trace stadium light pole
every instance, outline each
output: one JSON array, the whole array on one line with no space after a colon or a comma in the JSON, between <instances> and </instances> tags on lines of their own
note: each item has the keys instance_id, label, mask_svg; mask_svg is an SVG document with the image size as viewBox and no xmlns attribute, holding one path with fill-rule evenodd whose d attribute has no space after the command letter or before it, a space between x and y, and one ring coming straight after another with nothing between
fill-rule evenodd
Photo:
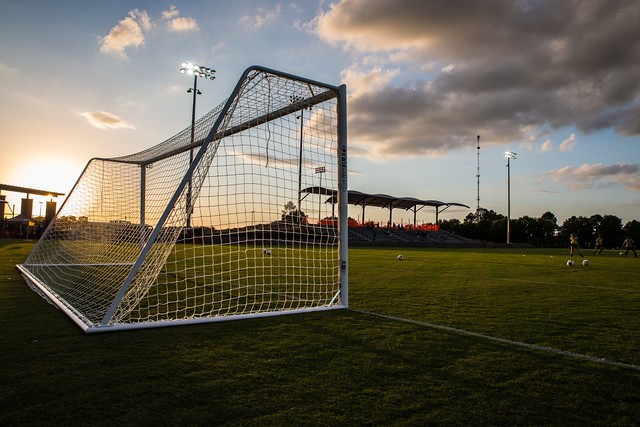
<instances>
[{"instance_id":1,"label":"stadium light pole","mask_svg":"<svg viewBox=\"0 0 640 427\"><path fill-rule=\"evenodd\" d=\"M511 240L510 236L511 232L510 225L510 209L511 205L510 200L510 159L516 159L516 152L506 151L504 156L507 158L508 180L508 205L507 228L507 245L511 244Z\"/></svg>"},{"instance_id":2,"label":"stadium light pole","mask_svg":"<svg viewBox=\"0 0 640 427\"><path fill-rule=\"evenodd\" d=\"M298 216L302 215L301 214L301 190L303 154L303 140L304 118L304 109L308 108L311 109L311 107L305 107L300 109L300 115L295 118L301 120L300 133L299 158L299 171L298 206ZM291 104L295 104L302 101L304 99L300 96L296 95L290 95L289 99Z\"/></svg>"},{"instance_id":3,"label":"stadium light pole","mask_svg":"<svg viewBox=\"0 0 640 427\"><path fill-rule=\"evenodd\" d=\"M191 134L189 156L189 164L193 163L193 149L194 141L195 123L196 101L196 96L203 93L197 89L197 83L198 77L214 80L216 71L210 68L201 66L187 62L182 62L180 70L181 73L194 76L194 81L193 88L188 88L187 93L193 93L192 117L191 126ZM186 204L187 212L187 218L186 225L188 231L191 226L191 216L192 212L191 207L192 183L191 179L189 179Z\"/></svg>"},{"instance_id":4,"label":"stadium light pole","mask_svg":"<svg viewBox=\"0 0 640 427\"><path fill-rule=\"evenodd\" d=\"M476 218L476 222L480 222L480 136L478 133L477 138L477 176L476 174L477 180L477 199Z\"/></svg>"},{"instance_id":5,"label":"stadium light pole","mask_svg":"<svg viewBox=\"0 0 640 427\"><path fill-rule=\"evenodd\" d=\"M318 194L319 192L319 226L321 222L321 217L322 197L322 192L321 194L322 188L322 175L327 172L326 171L326 167L324 166L320 166L322 167L316 167L315 169L315 173L320 175L320 180Z\"/></svg>"}]
</instances>

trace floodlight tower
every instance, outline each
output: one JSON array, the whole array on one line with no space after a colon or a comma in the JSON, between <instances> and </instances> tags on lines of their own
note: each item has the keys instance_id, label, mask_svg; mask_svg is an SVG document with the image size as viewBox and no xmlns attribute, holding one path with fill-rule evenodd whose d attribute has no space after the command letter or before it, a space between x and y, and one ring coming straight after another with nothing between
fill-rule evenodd
<instances>
[{"instance_id":1,"label":"floodlight tower","mask_svg":"<svg viewBox=\"0 0 640 427\"><path fill-rule=\"evenodd\" d=\"M203 93L197 89L197 83L198 77L214 80L216 71L210 68L186 62L182 62L180 70L181 73L194 76L194 81L193 88L188 88L187 93L193 93L192 119L191 124L191 147L189 152L190 157L189 164L193 163L193 150L194 140L195 122L196 100L196 96ZM192 212L191 207L192 181L189 180L186 203L187 209L187 218L186 225L187 231L191 226L191 216Z\"/></svg>"},{"instance_id":2,"label":"floodlight tower","mask_svg":"<svg viewBox=\"0 0 640 427\"><path fill-rule=\"evenodd\" d=\"M477 203L476 216L476 220L479 220L480 212L480 135L477 135L477 176L476 174L477 180Z\"/></svg>"},{"instance_id":3,"label":"floodlight tower","mask_svg":"<svg viewBox=\"0 0 640 427\"><path fill-rule=\"evenodd\" d=\"M302 189L302 175L303 153L303 144L304 116L304 109L311 109L311 107L303 107L300 111L300 115L295 117L300 120L300 133L299 156L299 168L298 203L298 216L300 216L302 211L301 208L302 195L301 197ZM304 99L300 96L296 95L290 95L289 99L291 104L295 104L300 102Z\"/></svg>"},{"instance_id":4,"label":"floodlight tower","mask_svg":"<svg viewBox=\"0 0 640 427\"><path fill-rule=\"evenodd\" d=\"M326 169L325 165L320 167L316 167L315 169L315 173L320 175L320 182L318 190L319 198L319 223L318 223L320 226L322 219L321 215L322 205L322 174L326 173Z\"/></svg>"},{"instance_id":5,"label":"floodlight tower","mask_svg":"<svg viewBox=\"0 0 640 427\"><path fill-rule=\"evenodd\" d=\"M510 159L516 159L516 152L506 151L504 156L507 158L508 180L508 205L507 228L507 239L506 243L511 245L510 232L511 232L510 227L510 204L511 206L510 199Z\"/></svg>"}]
</instances>

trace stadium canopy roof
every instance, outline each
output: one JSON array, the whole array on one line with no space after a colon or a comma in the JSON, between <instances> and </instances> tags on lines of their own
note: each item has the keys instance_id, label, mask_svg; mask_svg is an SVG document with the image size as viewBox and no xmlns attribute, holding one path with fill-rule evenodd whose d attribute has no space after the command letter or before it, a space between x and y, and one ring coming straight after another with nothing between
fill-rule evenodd
<instances>
[{"instance_id":1,"label":"stadium canopy roof","mask_svg":"<svg viewBox=\"0 0 640 427\"><path fill-rule=\"evenodd\" d=\"M56 197L64 195L64 193L55 192L51 191L22 187L4 184L0 184L0 193L3 191L7 191L21 193L29 195L34 194L43 196Z\"/></svg>"},{"instance_id":2,"label":"stadium canopy roof","mask_svg":"<svg viewBox=\"0 0 640 427\"><path fill-rule=\"evenodd\" d=\"M409 197L399 197L383 194L371 194L353 190L348 190L348 204L357 206L361 206L363 210L362 217L364 222L365 216L365 207L370 206L389 209L390 213L389 218L389 223L393 223L392 218L393 209L399 208L407 211L411 210L414 214L414 218L413 225L416 226L416 216L417 212L426 206L435 208L436 214L436 225L438 222L438 214L452 206L464 207L468 209L471 207L461 203L451 202L445 202L437 200L426 200ZM335 205L337 201L337 191L318 186L314 186L300 190L304 193L325 195L330 197L324 202Z\"/></svg>"}]
</instances>

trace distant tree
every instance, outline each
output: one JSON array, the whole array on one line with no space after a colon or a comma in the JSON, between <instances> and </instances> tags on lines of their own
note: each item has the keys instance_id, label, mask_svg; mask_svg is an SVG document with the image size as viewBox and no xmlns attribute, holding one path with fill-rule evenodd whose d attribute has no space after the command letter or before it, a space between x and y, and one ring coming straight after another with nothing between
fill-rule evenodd
<instances>
[{"instance_id":1,"label":"distant tree","mask_svg":"<svg viewBox=\"0 0 640 427\"><path fill-rule=\"evenodd\" d=\"M439 225L440 229L447 232L459 235L462 235L461 230L461 223L459 219L453 218L454 219L446 220L442 220Z\"/></svg>"},{"instance_id":2,"label":"distant tree","mask_svg":"<svg viewBox=\"0 0 640 427\"><path fill-rule=\"evenodd\" d=\"M465 219L469 222L477 223L481 221L486 216L487 210L484 208L479 208L478 210L474 212L470 212Z\"/></svg>"},{"instance_id":3,"label":"distant tree","mask_svg":"<svg viewBox=\"0 0 640 427\"><path fill-rule=\"evenodd\" d=\"M542 219L549 222L553 224L557 227L557 217L552 213L548 211L541 216L541 220Z\"/></svg>"},{"instance_id":4,"label":"distant tree","mask_svg":"<svg viewBox=\"0 0 640 427\"><path fill-rule=\"evenodd\" d=\"M524 216L520 218L511 220L511 241L515 243L528 243L544 247L567 247L570 234L574 233L578 235L580 244L583 248L592 247L598 234L602 235L605 247L619 247L627 234L635 240L640 242L640 222L636 220L630 221L623 228L621 219L616 216L595 214L589 217L581 216L573 216L565 220L563 224L559 227L557 217L551 212L547 211L539 218ZM469 213L462 222L456 220L440 221L441 229L455 233L466 238L503 243L506 239L507 221L506 217L494 211L481 208L477 212Z\"/></svg>"},{"instance_id":5,"label":"distant tree","mask_svg":"<svg viewBox=\"0 0 640 427\"><path fill-rule=\"evenodd\" d=\"M482 209L483 212L482 217L482 221L485 222L492 222L499 221L506 218L505 216L496 212L492 210L490 210Z\"/></svg>"},{"instance_id":6,"label":"distant tree","mask_svg":"<svg viewBox=\"0 0 640 427\"><path fill-rule=\"evenodd\" d=\"M527 216L522 217L511 221L511 239L513 242L530 243L536 243L541 240L540 221L535 218Z\"/></svg>"},{"instance_id":7,"label":"distant tree","mask_svg":"<svg viewBox=\"0 0 640 427\"><path fill-rule=\"evenodd\" d=\"M504 241L506 238L506 218L502 215L492 210L482 208L476 213L468 213L460 227L460 235L468 238L489 241Z\"/></svg>"},{"instance_id":8,"label":"distant tree","mask_svg":"<svg viewBox=\"0 0 640 427\"><path fill-rule=\"evenodd\" d=\"M636 220L632 220L626 224L623 228L623 236L628 236L632 238L636 243L637 246L640 241L640 222Z\"/></svg>"},{"instance_id":9,"label":"distant tree","mask_svg":"<svg viewBox=\"0 0 640 427\"><path fill-rule=\"evenodd\" d=\"M462 223L458 225L459 233L462 236L472 239L482 239L479 235L479 229L477 223L479 216L473 213L469 213L464 219Z\"/></svg>"},{"instance_id":10,"label":"distant tree","mask_svg":"<svg viewBox=\"0 0 640 427\"><path fill-rule=\"evenodd\" d=\"M538 237L540 240L536 243L545 247L549 247L554 245L555 238L558 228L557 221L557 217L551 212L547 211L538 219L539 226L538 230L540 234Z\"/></svg>"},{"instance_id":11,"label":"distant tree","mask_svg":"<svg viewBox=\"0 0 640 427\"><path fill-rule=\"evenodd\" d=\"M293 223L299 224L307 222L307 215L302 211L297 209L296 205L290 200L284 207L282 211L282 215L281 217L283 221Z\"/></svg>"},{"instance_id":12,"label":"distant tree","mask_svg":"<svg viewBox=\"0 0 640 427\"><path fill-rule=\"evenodd\" d=\"M557 219L551 212L547 212L538 218L526 216L511 220L511 241L519 243L528 243L542 247L548 247L553 246L555 238L555 234L558 227L556 223Z\"/></svg>"},{"instance_id":13,"label":"distant tree","mask_svg":"<svg viewBox=\"0 0 640 427\"><path fill-rule=\"evenodd\" d=\"M568 244L569 238L571 234L575 234L579 237L580 246L587 247L592 244L594 226L593 225L591 219L583 216L575 217L577 216L573 216L564 221L563 225L559 229L559 236L563 241L563 245Z\"/></svg>"},{"instance_id":14,"label":"distant tree","mask_svg":"<svg viewBox=\"0 0 640 427\"><path fill-rule=\"evenodd\" d=\"M624 239L624 232L622 226L622 220L616 216L612 215L604 215L599 226L596 230L596 235L601 233L604 247L608 247L612 248L620 245Z\"/></svg>"},{"instance_id":15,"label":"distant tree","mask_svg":"<svg viewBox=\"0 0 640 427\"><path fill-rule=\"evenodd\" d=\"M488 230L488 234L485 240L496 242L500 242L505 243L507 235L507 217L500 215L499 217L495 217L491 222L485 222L485 229ZM480 224L481 226L484 224ZM513 226L513 219L512 224Z\"/></svg>"},{"instance_id":16,"label":"distant tree","mask_svg":"<svg viewBox=\"0 0 640 427\"><path fill-rule=\"evenodd\" d=\"M601 228L603 220L603 216L599 214L595 214L590 217L590 221L593 228L592 233L593 236L597 236L598 233Z\"/></svg>"}]
</instances>

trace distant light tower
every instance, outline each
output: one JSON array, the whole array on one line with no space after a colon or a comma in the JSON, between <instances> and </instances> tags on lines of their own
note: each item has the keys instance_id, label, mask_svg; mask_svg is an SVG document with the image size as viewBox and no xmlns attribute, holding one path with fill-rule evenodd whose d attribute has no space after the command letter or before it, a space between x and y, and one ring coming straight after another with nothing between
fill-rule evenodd
<instances>
[{"instance_id":1,"label":"distant light tower","mask_svg":"<svg viewBox=\"0 0 640 427\"><path fill-rule=\"evenodd\" d=\"M304 109L311 109L311 106L301 108L299 116L296 116L296 119L300 119L301 122L300 129L299 160L299 175L298 198L298 215L301 215L301 204L302 198L301 194L302 188L302 175L303 153L303 141L304 119ZM289 99L291 104L295 104L299 103L303 101L303 97L296 95L290 95Z\"/></svg>"},{"instance_id":2,"label":"distant light tower","mask_svg":"<svg viewBox=\"0 0 640 427\"><path fill-rule=\"evenodd\" d=\"M508 180L508 205L507 228L507 244L511 244L510 231L511 233L510 226L510 205L511 207L510 198L510 159L516 159L516 152L506 151L504 156L507 158Z\"/></svg>"},{"instance_id":3,"label":"distant light tower","mask_svg":"<svg viewBox=\"0 0 640 427\"><path fill-rule=\"evenodd\" d=\"M320 182L318 191L319 195L319 225L320 225L322 218L321 219L322 198L322 175L327 172L326 171L326 167L324 166L320 166L322 167L316 167L315 169L315 173L320 175Z\"/></svg>"},{"instance_id":4,"label":"distant light tower","mask_svg":"<svg viewBox=\"0 0 640 427\"><path fill-rule=\"evenodd\" d=\"M476 220L479 220L480 212L480 135L477 135L477 176L476 174L477 180L477 203L476 216Z\"/></svg>"},{"instance_id":5,"label":"distant light tower","mask_svg":"<svg viewBox=\"0 0 640 427\"><path fill-rule=\"evenodd\" d=\"M210 68L186 62L182 62L180 70L181 73L194 76L194 83L193 88L188 88L187 93L193 93L192 119L191 126L191 138L190 159L189 164L193 163L193 152L195 123L196 101L196 95L203 94L197 88L197 81L198 77L214 80L216 71ZM190 178L188 185L186 204L187 208L187 219L186 226L188 230L191 226L191 206L192 182Z\"/></svg>"}]
</instances>

